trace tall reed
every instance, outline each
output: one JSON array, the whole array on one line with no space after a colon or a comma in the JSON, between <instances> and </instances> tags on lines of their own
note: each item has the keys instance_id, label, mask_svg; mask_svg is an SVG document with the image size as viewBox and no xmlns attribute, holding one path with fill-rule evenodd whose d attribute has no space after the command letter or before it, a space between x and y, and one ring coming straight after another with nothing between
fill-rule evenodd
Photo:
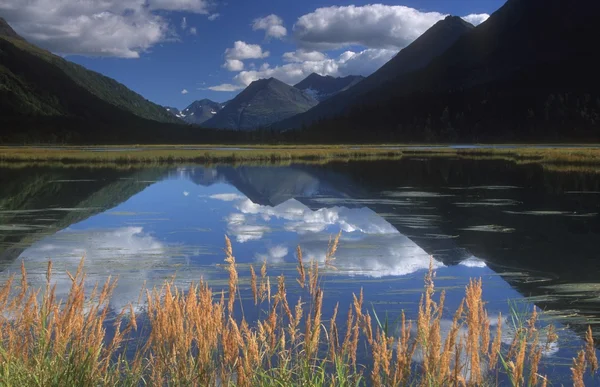
<instances>
[{"instance_id":1,"label":"tall reed","mask_svg":"<svg viewBox=\"0 0 600 387\"><path fill-rule=\"evenodd\" d=\"M542 351L558 337L552 325L543 336L535 309L526 321L512 328L514 332L508 337L504 319L499 316L494 330L483 301L482 280L471 280L465 290L465 298L454 312L449 328L444 330L445 292L436 292L432 265L427 273L416 320L410 321L401 313L396 329L372 320L372 313L365 309L363 290L354 296L343 325L338 325L338 304L330 317L322 311L325 296L321 274L332 268L340 234L331 240L325 263L304 263L301 248L297 250L298 285L306 288L307 301L300 297L293 303L288 299L285 276L277 276L272 290L266 263L261 264L260 275L250 268L252 301L264 311L255 321L247 321L242 308L235 305L235 297L241 298L237 264L230 241L226 238L225 267L229 277L227 292L216 293L202 280L183 290L168 280L161 288L147 290L144 304L139 308L129 305L121 311L112 311L108 305L117 281L110 279L86 294L83 260L74 274L68 273L72 287L65 301L58 299L52 279L52 262L48 264L45 288L35 289L29 285L26 268L22 265L20 282L13 275L0 289L0 386L126 385L253 386L257 385L354 386L362 385L385 386L468 386L497 384L500 373L513 385L547 385L547 378L539 374ZM572 379L575 386L583 385L586 369L595 374L598 366L590 328L585 337L586 344L573 361Z\"/></svg>"}]
</instances>

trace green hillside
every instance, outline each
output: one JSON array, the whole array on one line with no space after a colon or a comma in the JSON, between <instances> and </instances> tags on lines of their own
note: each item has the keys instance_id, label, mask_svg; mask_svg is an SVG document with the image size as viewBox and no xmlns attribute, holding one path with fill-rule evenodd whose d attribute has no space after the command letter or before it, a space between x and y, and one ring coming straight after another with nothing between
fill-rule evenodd
<instances>
[{"instance_id":1,"label":"green hillside","mask_svg":"<svg viewBox=\"0 0 600 387\"><path fill-rule=\"evenodd\" d=\"M121 126L133 123L140 125L148 120L165 123L179 123L177 119L160 106L151 102L112 79L73 63L29 43L17 35L4 20L0 18L0 109L2 113L0 121L6 129L0 134L6 136L13 132L23 132L23 125L40 125L40 127L49 127L58 132L64 129L72 130L72 122L86 121L92 126Z\"/></svg>"}]
</instances>

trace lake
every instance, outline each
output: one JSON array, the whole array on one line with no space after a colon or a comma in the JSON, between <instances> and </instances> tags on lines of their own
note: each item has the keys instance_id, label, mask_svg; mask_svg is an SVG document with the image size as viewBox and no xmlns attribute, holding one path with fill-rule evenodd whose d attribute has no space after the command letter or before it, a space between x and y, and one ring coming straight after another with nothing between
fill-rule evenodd
<instances>
[{"instance_id":1,"label":"lake","mask_svg":"<svg viewBox=\"0 0 600 387\"><path fill-rule=\"evenodd\" d=\"M58 294L66 295L72 283L64 271L74 271L83 256L89 284L117 275L118 285L110 306L116 311L139 298L140 289L158 287L168 278L183 286L202 278L216 289L226 288L227 274L223 266L224 235L230 236L242 279L248 277L250 263L257 269L266 260L270 274L296 278L296 246L301 246L305 260L324 261L330 238L342 232L333 268L323 269L324 311L330 313L338 301L343 311L352 301L352 294L364 290L366 309L394 321L403 309L409 318L415 318L427 267L432 263L436 273L435 290L445 289L449 323L470 278L483 278L483 294L490 316L509 316L516 310L527 312L537 307L544 320L556 323L561 340L544 351L544 371L554 383L570 383L570 366L589 323L600 333L600 262L597 255L600 232L600 174L582 169L554 169L535 164L518 164L512 161L447 158L408 157L394 161L360 161L320 165L260 166L190 166L143 168L26 167L0 169L0 279L19 271L24 260L33 284L44 285L47 260L53 259ZM242 301L246 316L256 316L248 281L241 283ZM291 286L287 293L301 292L300 288Z\"/></svg>"}]
</instances>

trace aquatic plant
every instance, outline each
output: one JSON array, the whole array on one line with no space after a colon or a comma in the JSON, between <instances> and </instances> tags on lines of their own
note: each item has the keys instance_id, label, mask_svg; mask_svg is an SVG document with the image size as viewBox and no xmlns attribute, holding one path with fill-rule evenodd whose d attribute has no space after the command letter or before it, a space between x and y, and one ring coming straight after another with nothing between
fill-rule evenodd
<instances>
[{"instance_id":1,"label":"aquatic plant","mask_svg":"<svg viewBox=\"0 0 600 387\"><path fill-rule=\"evenodd\" d=\"M116 315L108 306L117 281L109 278L103 286L97 286L86 295L84 289L83 259L75 274L68 273L72 287L66 300L58 300L52 281L52 263L48 264L45 289L32 289L23 263L20 282L13 275L0 289L0 384L4 386L125 385L176 385L209 386L213 385L266 386L300 385L307 386L402 386L406 385L439 386L496 385L502 372L512 385L547 385L548 379L539 373L543 350L558 338L553 325L541 328L535 308L528 316L512 316L512 326L504 327L505 320L498 315L495 330L485 307L482 280L474 279L466 286L465 297L455 312L448 332L442 329L446 292L437 292L434 285L435 273L430 265L415 321L411 321L402 313L394 329L366 309L362 290L355 294L343 325L338 325L338 303L328 322L323 314L324 272L335 267L335 257L340 235L331 239L324 265L304 261L301 248L297 249L297 283L306 290L293 305L287 294L286 279L282 274L272 284L264 262L258 275L252 266L250 285L253 303L264 310L255 321L248 321L241 306L241 292L236 261L230 241L226 237L224 266L229 276L226 292L215 293L203 280L183 290L167 280L162 287L144 291L146 302L129 305ZM596 372L598 367L591 329L587 330L584 347L573 361L572 379L575 386L583 385L585 371Z\"/></svg>"}]
</instances>

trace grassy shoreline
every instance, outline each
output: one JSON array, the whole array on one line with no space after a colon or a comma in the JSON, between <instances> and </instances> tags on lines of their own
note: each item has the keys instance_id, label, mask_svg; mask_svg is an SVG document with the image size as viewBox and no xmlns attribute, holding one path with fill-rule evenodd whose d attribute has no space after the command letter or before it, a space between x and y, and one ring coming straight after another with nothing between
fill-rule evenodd
<instances>
[{"instance_id":1,"label":"grassy shoreline","mask_svg":"<svg viewBox=\"0 0 600 387\"><path fill-rule=\"evenodd\" d=\"M224 269L229 276L226 293L214 293L204 281L183 290L168 281L159 289L147 290L144 306L130 304L111 321L108 305L116 283L110 280L85 294L83 260L77 272L71 275L72 287L65 301L59 300L52 285L52 264L48 264L46 289L30 289L24 265L19 283L13 277L0 287L0 381L7 386L33 385L48 386L79 385L113 386L168 385L212 386L366 386L400 386L411 385L446 386L497 385L502 379L514 386L547 386L542 355L558 338L554 325L542 326L535 310L528 316L499 317L496 326L488 315L482 295L482 280L471 280L465 290L465 298L454 312L449 332L442 333L445 293L435 291L432 266L426 276L417 319L410 321L403 316L399 322L384 321L363 304L363 292L358 288L347 314L336 306L331 316L323 316L324 272L334 269L339 236L331 241L324 263L304 262L300 246L297 251L297 283L303 291L297 302L287 296L285 276L269 277L266 264L256 271L251 267L250 286L240 281L230 242L226 237ZM571 376L574 386L583 386L587 367L593 376L599 367L590 328L585 338L585 345L572 360ZM243 308L235 307L242 298L242 289L262 312L257 321L246 321ZM135 332L143 313L148 336L140 341ZM112 324L116 331L111 335L107 334L105 324ZM357 354L364 351L366 356L362 358Z\"/></svg>"},{"instance_id":2,"label":"grassy shoreline","mask_svg":"<svg viewBox=\"0 0 600 387\"><path fill-rule=\"evenodd\" d=\"M0 164L8 166L21 164L50 163L69 165L141 165L164 164L212 164L221 163L232 164L241 163L278 164L295 162L304 163L325 163L331 161L399 159L403 157L449 157L469 159L502 159L522 163L537 163L549 165L600 166L600 148L570 147L542 147L538 146L509 148L487 147L468 149L434 145L413 145L409 146L392 144L380 145L339 145L310 146L274 145L246 145L234 146L212 145L166 145L100 146L76 147L72 146L58 147L0 147Z\"/></svg>"}]
</instances>

